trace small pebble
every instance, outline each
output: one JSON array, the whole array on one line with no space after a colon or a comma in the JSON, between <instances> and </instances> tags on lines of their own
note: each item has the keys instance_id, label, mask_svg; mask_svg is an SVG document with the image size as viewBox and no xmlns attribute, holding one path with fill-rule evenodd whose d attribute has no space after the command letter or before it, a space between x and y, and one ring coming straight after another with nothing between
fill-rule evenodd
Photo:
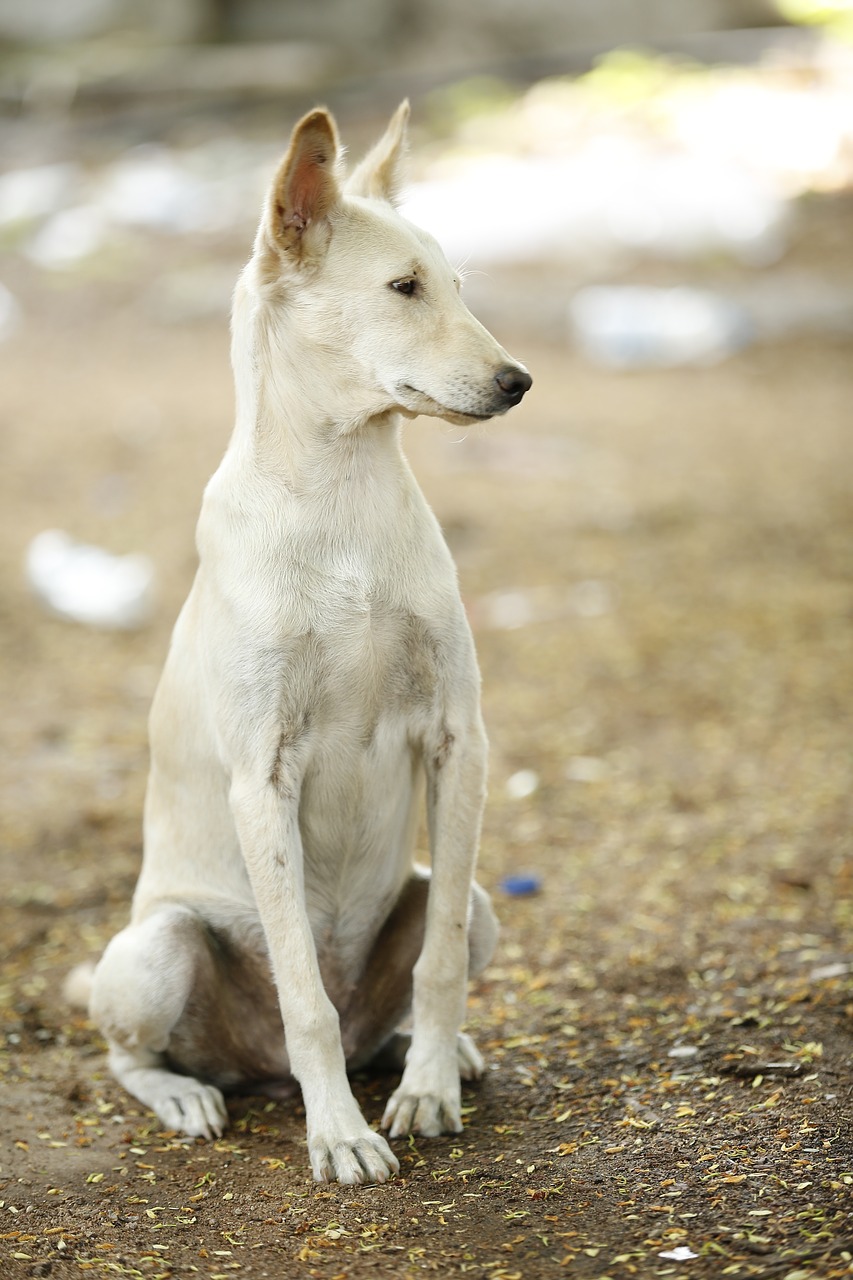
<instances>
[{"instance_id":1,"label":"small pebble","mask_svg":"<svg viewBox=\"0 0 853 1280\"><path fill-rule=\"evenodd\" d=\"M526 769L515 773L506 781L506 792L512 799L523 799L535 793L539 786L539 776L534 770Z\"/></svg>"}]
</instances>

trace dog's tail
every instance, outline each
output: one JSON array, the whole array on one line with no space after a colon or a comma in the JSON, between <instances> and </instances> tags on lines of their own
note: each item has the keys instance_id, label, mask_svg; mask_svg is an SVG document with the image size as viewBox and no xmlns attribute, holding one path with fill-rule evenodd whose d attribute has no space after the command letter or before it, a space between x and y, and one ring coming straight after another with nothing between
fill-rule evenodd
<instances>
[{"instance_id":1,"label":"dog's tail","mask_svg":"<svg viewBox=\"0 0 853 1280\"><path fill-rule=\"evenodd\" d=\"M66 1002L75 1008L88 1010L89 1002L92 989L95 964L89 961L75 966L68 974L63 984L63 994Z\"/></svg>"}]
</instances>

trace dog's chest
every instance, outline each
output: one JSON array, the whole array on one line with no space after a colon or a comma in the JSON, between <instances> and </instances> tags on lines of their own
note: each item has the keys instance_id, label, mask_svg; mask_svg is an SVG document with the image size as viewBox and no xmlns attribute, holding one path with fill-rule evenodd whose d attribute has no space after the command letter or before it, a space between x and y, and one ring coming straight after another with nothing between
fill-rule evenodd
<instances>
[{"instance_id":1,"label":"dog's chest","mask_svg":"<svg viewBox=\"0 0 853 1280\"><path fill-rule=\"evenodd\" d=\"M422 706L432 700L436 693L442 666L447 664L439 627L407 609L372 603L369 608L359 635L355 636L351 658L356 672L361 670L368 681L374 685L380 701L403 708L407 706Z\"/></svg>"},{"instance_id":2,"label":"dog's chest","mask_svg":"<svg viewBox=\"0 0 853 1280\"><path fill-rule=\"evenodd\" d=\"M368 738L382 717L420 718L435 706L440 697L452 664L444 629L403 607L367 600L357 609L346 610L329 630L313 632L303 643L305 666L300 684L308 719L319 729L323 725L330 729L349 727Z\"/></svg>"},{"instance_id":3,"label":"dog's chest","mask_svg":"<svg viewBox=\"0 0 853 1280\"><path fill-rule=\"evenodd\" d=\"M441 635L422 618L406 611L375 605L351 621L347 633L314 637L313 685L307 686L305 765L300 796L300 825L303 841L307 909L319 944L330 954L355 958L364 941L365 921L389 905L399 891L400 877L410 858L418 762L442 715L445 656Z\"/></svg>"}]
</instances>

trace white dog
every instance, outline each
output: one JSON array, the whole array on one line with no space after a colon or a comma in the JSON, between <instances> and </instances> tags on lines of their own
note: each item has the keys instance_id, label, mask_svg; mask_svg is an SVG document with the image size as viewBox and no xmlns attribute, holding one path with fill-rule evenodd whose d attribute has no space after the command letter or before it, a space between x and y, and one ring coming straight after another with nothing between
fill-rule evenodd
<instances>
[{"instance_id":1,"label":"white dog","mask_svg":"<svg viewBox=\"0 0 853 1280\"><path fill-rule=\"evenodd\" d=\"M483 1061L462 1026L468 973L483 969L497 933L488 897L473 881L487 764L476 659L449 551L400 450L400 418L428 414L462 425L487 419L520 402L532 380L465 308L456 276L434 241L395 209L409 107L402 104L381 140L343 186L335 121L322 109L303 117L272 185L249 263L235 291L232 350L238 413L231 443L205 494L198 530L200 568L177 625L151 714L152 763L145 809L145 852L129 927L111 941L93 976L91 1013L108 1040L116 1078L170 1128L210 1138L227 1124L223 1090L276 1088L295 1077L303 1091L311 1166L315 1179L382 1183L399 1165L386 1140L368 1126L350 1090L346 1071L382 1055L406 1066L381 1122L394 1136L460 1131L460 1079L479 1076ZM413 846L424 778L432 871L414 866ZM411 1037L396 1031L412 1012Z\"/></svg>"}]
</instances>

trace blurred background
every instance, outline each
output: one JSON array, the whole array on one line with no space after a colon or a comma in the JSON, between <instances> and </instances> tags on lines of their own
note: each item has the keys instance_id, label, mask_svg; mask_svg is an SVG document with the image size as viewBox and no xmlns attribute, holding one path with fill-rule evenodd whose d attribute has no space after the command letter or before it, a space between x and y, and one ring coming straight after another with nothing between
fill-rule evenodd
<instances>
[{"instance_id":1,"label":"blurred background","mask_svg":"<svg viewBox=\"0 0 853 1280\"><path fill-rule=\"evenodd\" d=\"M492 758L480 877L496 896L504 933L497 958L471 998L472 1025L501 1071L478 1096L500 1116L565 1118L566 1063L593 1080L579 1123L640 1087L594 1076L597 1060L665 1063L666 1049L699 1062L762 1037L767 1057L849 1071L853 654L853 4L845 0L341 0L0 0L0 670L4 748L0 756L0 929L8 954L0 995L12 1073L31 1111L64 1124L61 1082L76 1073L94 1035L57 994L69 964L96 955L126 917L140 856L147 713L174 620L195 571L194 527L203 486L225 449L233 417L227 322L232 288L250 247L265 187L297 117L319 101L333 108L352 157L374 139L403 95L413 100L411 179L404 212L433 232L464 273L468 304L533 374L534 389L511 415L467 432L425 419L405 426L405 447L454 552L481 662ZM834 1086L809 1075L797 1120L844 1132ZM714 1121L694 1094L671 1151ZM805 1196L790 1191L768 1230L781 1232ZM715 1200L706 1229L718 1240L728 1219ZM117 1105L99 1060L84 1072ZM784 1188L789 1157L769 1143Z\"/></svg>"}]
</instances>

